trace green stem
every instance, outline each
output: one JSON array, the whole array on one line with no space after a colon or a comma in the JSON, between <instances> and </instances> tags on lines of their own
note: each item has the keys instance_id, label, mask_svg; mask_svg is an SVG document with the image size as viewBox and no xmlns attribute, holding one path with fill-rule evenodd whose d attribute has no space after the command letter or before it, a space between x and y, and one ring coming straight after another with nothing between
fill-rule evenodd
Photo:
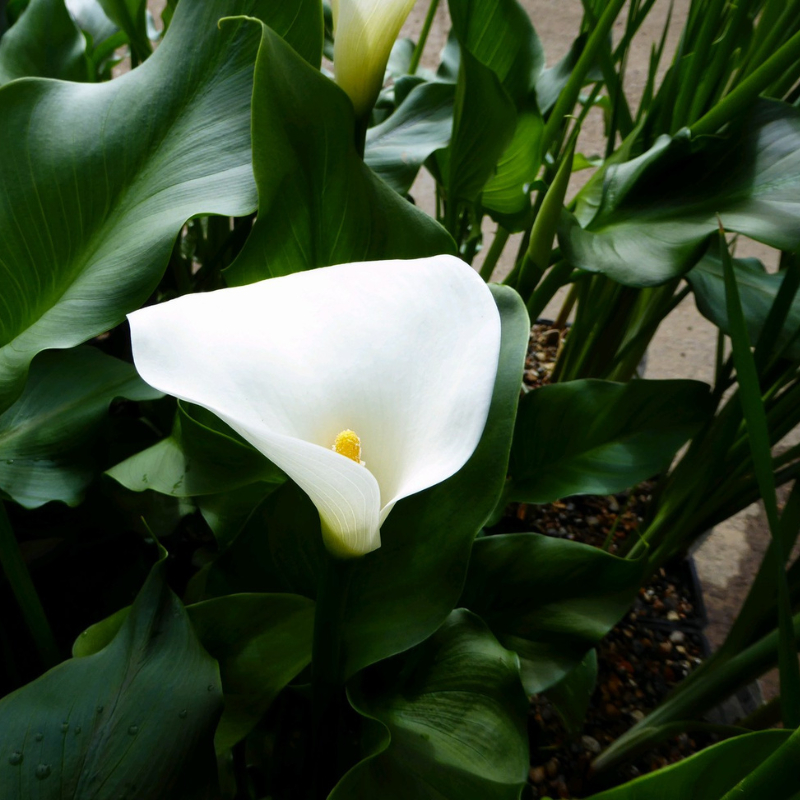
<instances>
[{"instance_id":1,"label":"green stem","mask_svg":"<svg viewBox=\"0 0 800 800\"><path fill-rule=\"evenodd\" d=\"M415 75L419 65L438 7L440 0L431 0L427 15L424 22L417 44L413 52L408 71L408 75Z\"/></svg>"},{"instance_id":2,"label":"green stem","mask_svg":"<svg viewBox=\"0 0 800 800\"><path fill-rule=\"evenodd\" d=\"M724 125L737 116L755 100L761 92L782 76L785 71L800 58L800 32L798 32L747 78L743 81L719 103L689 128L693 137L714 134Z\"/></svg>"},{"instance_id":3,"label":"green stem","mask_svg":"<svg viewBox=\"0 0 800 800\"><path fill-rule=\"evenodd\" d=\"M17 601L45 668L49 668L61 662L61 655L43 608L16 540L3 502L0 500L0 563L13 593Z\"/></svg>"},{"instance_id":4,"label":"green stem","mask_svg":"<svg viewBox=\"0 0 800 800\"><path fill-rule=\"evenodd\" d=\"M510 234L506 229L499 225L498 226L496 233L480 271L480 276L488 283L500 257L509 238Z\"/></svg>"},{"instance_id":5,"label":"green stem","mask_svg":"<svg viewBox=\"0 0 800 800\"><path fill-rule=\"evenodd\" d=\"M342 559L329 555L318 586L315 615L312 654L313 748L314 757L315 797L319 800L326 798L338 779L339 729L340 709L344 695L345 663L342 633L350 581L357 561L353 559Z\"/></svg>"}]
</instances>

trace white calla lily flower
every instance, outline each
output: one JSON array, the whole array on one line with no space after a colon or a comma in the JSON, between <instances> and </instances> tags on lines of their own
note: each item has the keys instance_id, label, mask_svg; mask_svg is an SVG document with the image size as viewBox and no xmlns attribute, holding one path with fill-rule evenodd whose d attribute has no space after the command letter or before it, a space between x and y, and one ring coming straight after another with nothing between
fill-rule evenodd
<instances>
[{"instance_id":1,"label":"white calla lily flower","mask_svg":"<svg viewBox=\"0 0 800 800\"><path fill-rule=\"evenodd\" d=\"M385 71L392 48L402 26L415 4L415 0L331 0L334 32L334 74L336 83L342 87L352 100L357 117L363 117L372 109L383 83Z\"/></svg>"},{"instance_id":2,"label":"white calla lily flower","mask_svg":"<svg viewBox=\"0 0 800 800\"><path fill-rule=\"evenodd\" d=\"M465 464L478 444L486 422L499 360L500 318L490 290L474 270L455 257L439 256L420 260L354 263L312 270L209 293L186 296L129 314L135 365L144 380L157 389L211 410L293 479L307 493L319 511L324 540L330 552L341 557L359 556L380 547L380 527L397 501L447 479Z\"/></svg>"}]
</instances>

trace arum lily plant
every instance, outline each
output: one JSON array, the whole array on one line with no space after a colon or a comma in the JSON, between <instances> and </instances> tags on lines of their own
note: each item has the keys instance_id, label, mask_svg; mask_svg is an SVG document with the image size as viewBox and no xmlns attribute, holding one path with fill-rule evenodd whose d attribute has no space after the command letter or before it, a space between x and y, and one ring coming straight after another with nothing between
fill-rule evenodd
<instances>
[{"instance_id":1,"label":"arum lily plant","mask_svg":"<svg viewBox=\"0 0 800 800\"><path fill-rule=\"evenodd\" d=\"M348 264L263 281L252 285L184 297L130 314L134 360L141 377L161 391L210 409L283 470L309 495L319 511L323 538L330 553L341 558L360 556L380 547L380 528L397 501L451 477L468 459L480 439L488 413L499 357L500 319L489 289L472 269L452 256L440 256L426 259Z\"/></svg>"}]
</instances>

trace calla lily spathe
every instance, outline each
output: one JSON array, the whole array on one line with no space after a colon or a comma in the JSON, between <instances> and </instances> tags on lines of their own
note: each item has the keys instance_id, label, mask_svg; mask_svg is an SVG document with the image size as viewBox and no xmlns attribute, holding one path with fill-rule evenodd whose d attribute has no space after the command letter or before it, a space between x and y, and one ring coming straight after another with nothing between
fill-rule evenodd
<instances>
[{"instance_id":1,"label":"calla lily spathe","mask_svg":"<svg viewBox=\"0 0 800 800\"><path fill-rule=\"evenodd\" d=\"M351 98L358 118L370 112L382 87L386 67L392 48L402 26L414 5L416 0L331 0L334 31L334 72L335 80Z\"/></svg>"},{"instance_id":2,"label":"calla lily spathe","mask_svg":"<svg viewBox=\"0 0 800 800\"><path fill-rule=\"evenodd\" d=\"M298 273L245 286L186 296L130 314L134 362L143 379L157 389L211 410L291 477L307 493L319 511L324 540L329 550L340 557L361 555L380 547L380 527L398 500L441 482L459 470L475 450L486 422L498 364L500 341L500 317L488 286L468 265L450 255L417 260L353 263Z\"/></svg>"}]
</instances>

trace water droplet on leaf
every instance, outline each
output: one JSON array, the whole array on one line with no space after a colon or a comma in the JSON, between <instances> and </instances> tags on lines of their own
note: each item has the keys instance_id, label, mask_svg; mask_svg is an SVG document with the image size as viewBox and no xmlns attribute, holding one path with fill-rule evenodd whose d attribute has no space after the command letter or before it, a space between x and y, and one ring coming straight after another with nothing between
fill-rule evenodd
<instances>
[{"instance_id":1,"label":"water droplet on leaf","mask_svg":"<svg viewBox=\"0 0 800 800\"><path fill-rule=\"evenodd\" d=\"M135 725L131 725L128 729L129 736L130 735L136 735L138 732L139 728Z\"/></svg>"},{"instance_id":2,"label":"water droplet on leaf","mask_svg":"<svg viewBox=\"0 0 800 800\"><path fill-rule=\"evenodd\" d=\"M23 755L20 751L15 751L10 755L8 759L8 763L13 766L17 766L21 764L23 760Z\"/></svg>"},{"instance_id":3,"label":"water droplet on leaf","mask_svg":"<svg viewBox=\"0 0 800 800\"><path fill-rule=\"evenodd\" d=\"M39 764L36 768L35 773L35 777L40 780L46 779L51 773L51 766L46 764Z\"/></svg>"},{"instance_id":4,"label":"water droplet on leaf","mask_svg":"<svg viewBox=\"0 0 800 800\"><path fill-rule=\"evenodd\" d=\"M69 729L69 725L68 722L64 722L61 726L61 732L63 733L67 733Z\"/></svg>"},{"instance_id":5,"label":"water droplet on leaf","mask_svg":"<svg viewBox=\"0 0 800 800\"><path fill-rule=\"evenodd\" d=\"M43 734L39 732L40 733L36 733L34 738L36 742L41 742L43 739Z\"/></svg>"},{"instance_id":6,"label":"water droplet on leaf","mask_svg":"<svg viewBox=\"0 0 800 800\"><path fill-rule=\"evenodd\" d=\"M179 712L179 718L184 719L187 717L187 711L188 710L184 709Z\"/></svg>"}]
</instances>

